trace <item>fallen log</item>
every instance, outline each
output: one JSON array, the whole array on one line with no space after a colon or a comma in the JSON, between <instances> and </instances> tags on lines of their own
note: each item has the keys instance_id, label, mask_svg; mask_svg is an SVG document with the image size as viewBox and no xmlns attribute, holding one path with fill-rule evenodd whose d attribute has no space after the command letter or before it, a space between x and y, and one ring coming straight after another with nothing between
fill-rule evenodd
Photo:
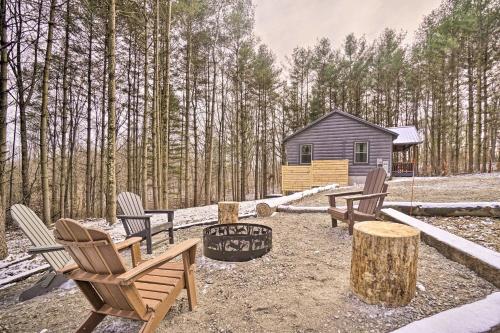
<instances>
[{"instance_id":1,"label":"fallen log","mask_svg":"<svg viewBox=\"0 0 500 333\"><path fill-rule=\"evenodd\" d=\"M276 210L278 206L293 202L312 195L316 194L320 192L331 190L337 188L337 184L333 184L319 187L304 191L295 193L287 196L261 200L257 202L255 209L258 217L268 217L272 215Z\"/></svg>"},{"instance_id":2,"label":"fallen log","mask_svg":"<svg viewBox=\"0 0 500 333\"><path fill-rule=\"evenodd\" d=\"M33 257L32 255L28 255L23 257L22 257L18 259L5 263L4 263L0 265L0 269L3 269L8 267L26 260L32 259Z\"/></svg>"},{"instance_id":3,"label":"fallen log","mask_svg":"<svg viewBox=\"0 0 500 333\"><path fill-rule=\"evenodd\" d=\"M409 202L385 202L382 208L393 208L406 214L410 214L410 209L413 216L444 216L448 217L459 216L499 217L500 217L500 202L472 202L450 203L436 203L414 202L413 204ZM280 212L297 213L326 213L329 207L327 206L315 206L311 207L303 206L281 205L276 207L276 211ZM346 208L344 205L338 208Z\"/></svg>"},{"instance_id":4,"label":"fallen log","mask_svg":"<svg viewBox=\"0 0 500 333\"><path fill-rule=\"evenodd\" d=\"M25 279L30 276L44 271L51 268L50 264L45 264L43 265L27 271L22 272L13 276L0 280L0 286L8 284L19 281Z\"/></svg>"},{"instance_id":5,"label":"fallen log","mask_svg":"<svg viewBox=\"0 0 500 333\"><path fill-rule=\"evenodd\" d=\"M298 213L296 214L307 213L323 213L327 212L328 207L326 206L314 206L310 207L306 206L281 205L275 208L277 212Z\"/></svg>"},{"instance_id":6,"label":"fallen log","mask_svg":"<svg viewBox=\"0 0 500 333\"><path fill-rule=\"evenodd\" d=\"M417 216L444 216L448 217L461 216L498 217L500 217L500 202L459 202L449 203L445 202L441 203L421 202L387 202L382 206L385 208L392 208L400 211L406 214L409 214Z\"/></svg>"}]
</instances>

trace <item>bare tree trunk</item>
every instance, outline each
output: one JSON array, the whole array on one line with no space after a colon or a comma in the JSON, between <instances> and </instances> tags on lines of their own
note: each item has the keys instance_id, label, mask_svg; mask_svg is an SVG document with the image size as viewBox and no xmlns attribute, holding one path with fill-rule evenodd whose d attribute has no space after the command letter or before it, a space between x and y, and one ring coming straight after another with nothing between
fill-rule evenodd
<instances>
[{"instance_id":1,"label":"bare tree trunk","mask_svg":"<svg viewBox=\"0 0 500 333\"><path fill-rule=\"evenodd\" d=\"M165 33L165 52L164 65L165 67L163 96L162 111L162 123L163 127L162 136L162 146L163 150L162 157L162 170L163 174L162 178L163 182L162 195L162 203L165 208L169 207L169 200L168 196L169 190L169 159L170 137L170 38L171 16L171 0L167 0L167 13Z\"/></svg>"},{"instance_id":2,"label":"bare tree trunk","mask_svg":"<svg viewBox=\"0 0 500 333\"><path fill-rule=\"evenodd\" d=\"M198 144L199 140L198 129L197 110L198 94L198 85L197 87L198 72L195 72L194 76L193 85L193 90L192 88L194 94L192 103L193 105L193 131L194 145L193 149L194 157L194 165L193 169L194 174L193 185L193 205L194 207L198 206L198 187L199 163Z\"/></svg>"},{"instance_id":3,"label":"bare tree trunk","mask_svg":"<svg viewBox=\"0 0 500 333\"><path fill-rule=\"evenodd\" d=\"M0 11L1 15L0 20L0 45L1 49L0 56L0 125L0 259L6 258L8 254L6 239L5 235L6 217L6 172L8 160L7 135L6 129L7 129L8 92L8 50L6 14L6 0L1 0L0 5Z\"/></svg>"},{"instance_id":4,"label":"bare tree trunk","mask_svg":"<svg viewBox=\"0 0 500 333\"><path fill-rule=\"evenodd\" d=\"M148 174L147 169L148 165L147 161L148 149L147 151L148 143L148 138L147 134L148 124L147 126L149 114L148 109L148 89L149 85L148 80L148 42L147 38L148 34L147 23L147 14L144 27L145 31L144 36L145 36L144 55L144 97L143 124L142 135L141 158L141 195L144 208L147 209L148 205L148 180L147 178ZM144 4L145 11L146 9L146 1Z\"/></svg>"},{"instance_id":5,"label":"bare tree trunk","mask_svg":"<svg viewBox=\"0 0 500 333\"><path fill-rule=\"evenodd\" d=\"M23 22L24 14L22 11L22 1L18 0L15 7L14 17L16 24L16 37L18 40L16 44L16 64L15 69L18 100L20 115L21 153L22 202L26 205L30 204L31 195L30 191L29 172L29 158L26 108L31 102L35 86L35 82L38 78L38 48L40 36L43 1L39 1L38 14L36 35L34 43L33 62L33 69L28 91L25 93L24 77L24 73L21 42L23 31Z\"/></svg>"},{"instance_id":6,"label":"bare tree trunk","mask_svg":"<svg viewBox=\"0 0 500 333\"><path fill-rule=\"evenodd\" d=\"M50 191L48 179L48 161L47 154L48 156L47 141L48 119L49 116L48 111L48 94L49 76L52 52L54 21L56 6L56 0L51 0L49 18L47 43L45 57L45 61L43 70L42 89L41 115L40 128L40 149L41 171L42 203L43 201L42 210L42 214L43 222L47 225L49 225L51 221L50 204Z\"/></svg>"},{"instance_id":7,"label":"bare tree trunk","mask_svg":"<svg viewBox=\"0 0 500 333\"><path fill-rule=\"evenodd\" d=\"M132 105L132 90L131 71L132 61L131 57L132 39L129 35L128 50L127 73L127 115L126 113L127 121L127 140L126 144L127 164L127 191L132 191L133 175L133 164L134 162L132 148L132 117L131 113Z\"/></svg>"},{"instance_id":8,"label":"bare tree trunk","mask_svg":"<svg viewBox=\"0 0 500 333\"><path fill-rule=\"evenodd\" d=\"M158 70L159 66L158 51L158 39L159 9L159 0L154 0L154 15L153 38L153 66L154 70L153 77L153 89L152 120L151 130L152 132L152 171L153 193L153 204L156 210L159 206L159 180L157 176L158 172L158 155L159 150L158 143L158 88L159 73Z\"/></svg>"},{"instance_id":9,"label":"bare tree trunk","mask_svg":"<svg viewBox=\"0 0 500 333\"><path fill-rule=\"evenodd\" d=\"M187 29L188 32L186 48L186 60L185 83L185 121L184 128L185 126L184 135L184 157L185 161L184 166L184 207L189 207L189 176L188 172L189 160L189 127L190 93L191 95L190 87L191 65L191 23L189 20Z\"/></svg>"},{"instance_id":10,"label":"bare tree trunk","mask_svg":"<svg viewBox=\"0 0 500 333\"><path fill-rule=\"evenodd\" d=\"M468 132L468 165L467 170L469 173L473 172L474 154L474 117L473 94L473 84L472 53L470 44L470 40L468 47L467 66L468 90Z\"/></svg>"},{"instance_id":11,"label":"bare tree trunk","mask_svg":"<svg viewBox=\"0 0 500 333\"><path fill-rule=\"evenodd\" d=\"M114 224L116 221L116 185L115 162L116 146L115 148L116 126L115 104L116 100L115 79L115 68L116 64L115 55L115 15L115 0L110 0L109 4L108 23L108 59L109 64L108 71L108 123L107 172L107 186L106 209L107 213L106 216L108 224Z\"/></svg>"},{"instance_id":12,"label":"bare tree trunk","mask_svg":"<svg viewBox=\"0 0 500 333\"><path fill-rule=\"evenodd\" d=\"M66 162L66 147L67 143L66 138L67 130L68 96L68 71L69 49L70 12L71 0L66 0L65 27L64 49L63 70L62 76L63 84L62 116L61 137L61 141L60 182L59 214L61 218L66 216L66 202L65 198L67 174Z\"/></svg>"},{"instance_id":13,"label":"bare tree trunk","mask_svg":"<svg viewBox=\"0 0 500 333\"><path fill-rule=\"evenodd\" d=\"M212 81L212 95L211 99L210 116L207 115L208 123L208 132L206 135L206 149L205 178L205 205L209 205L211 201L212 181L213 154L213 132L214 126L215 106L216 102L217 70L217 66L215 50L215 44L212 49L213 76ZM217 42L218 38L215 39Z\"/></svg>"},{"instance_id":14,"label":"bare tree trunk","mask_svg":"<svg viewBox=\"0 0 500 333\"><path fill-rule=\"evenodd\" d=\"M104 180L106 171L105 166L106 154L105 156L106 148L106 129L106 94L107 80L106 75L102 75L102 94L101 117L101 136L100 159L100 167L99 190L99 211L100 217L105 217L105 201L106 185ZM106 34L104 51L104 55L103 74L107 73L107 65L108 63L106 55L108 42L107 41L107 36Z\"/></svg>"},{"instance_id":15,"label":"bare tree trunk","mask_svg":"<svg viewBox=\"0 0 500 333\"><path fill-rule=\"evenodd\" d=\"M94 9L90 8L89 27L89 41L87 77L87 136L86 167L86 200L85 204L86 210L86 218L90 217L92 214L91 206L93 201L91 196L92 186L92 155L91 151L92 135L91 123L92 119L92 75L92 58L93 36L93 10ZM90 3L89 6L93 6Z\"/></svg>"}]
</instances>

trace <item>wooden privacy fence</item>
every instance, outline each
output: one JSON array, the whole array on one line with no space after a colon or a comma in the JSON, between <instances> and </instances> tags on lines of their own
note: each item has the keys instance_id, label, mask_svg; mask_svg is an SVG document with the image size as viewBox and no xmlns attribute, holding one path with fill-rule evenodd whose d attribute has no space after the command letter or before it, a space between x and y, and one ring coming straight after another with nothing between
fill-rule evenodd
<instances>
[{"instance_id":1,"label":"wooden privacy fence","mask_svg":"<svg viewBox=\"0 0 500 333\"><path fill-rule=\"evenodd\" d=\"M313 160L310 165L286 165L282 166L282 191L301 191L309 189L313 187L323 186L329 184L335 183L339 185L348 185L348 160Z\"/></svg>"}]
</instances>

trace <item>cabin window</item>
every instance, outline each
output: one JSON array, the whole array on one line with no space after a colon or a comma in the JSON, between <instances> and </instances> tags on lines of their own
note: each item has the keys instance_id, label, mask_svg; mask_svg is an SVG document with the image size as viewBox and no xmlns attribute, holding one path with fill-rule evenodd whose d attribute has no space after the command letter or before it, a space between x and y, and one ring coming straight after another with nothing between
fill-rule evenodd
<instances>
[{"instance_id":1,"label":"cabin window","mask_svg":"<svg viewBox=\"0 0 500 333\"><path fill-rule=\"evenodd\" d=\"M354 145L354 163L368 163L368 142L355 142Z\"/></svg>"},{"instance_id":2,"label":"cabin window","mask_svg":"<svg viewBox=\"0 0 500 333\"><path fill-rule=\"evenodd\" d=\"M311 164L312 158L312 145L310 144L302 144L304 145L300 145L300 164Z\"/></svg>"}]
</instances>

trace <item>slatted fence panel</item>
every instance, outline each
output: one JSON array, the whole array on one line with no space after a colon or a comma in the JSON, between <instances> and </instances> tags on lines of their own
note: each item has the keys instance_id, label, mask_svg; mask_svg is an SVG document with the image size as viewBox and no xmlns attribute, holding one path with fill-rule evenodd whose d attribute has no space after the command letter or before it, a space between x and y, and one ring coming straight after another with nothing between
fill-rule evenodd
<instances>
[{"instance_id":1,"label":"slatted fence panel","mask_svg":"<svg viewBox=\"0 0 500 333\"><path fill-rule=\"evenodd\" d=\"M348 185L348 160L314 160L311 165L288 165L282 166L282 192L293 191L301 191L309 189L313 187L322 186L334 183L341 185Z\"/></svg>"},{"instance_id":2,"label":"slatted fence panel","mask_svg":"<svg viewBox=\"0 0 500 333\"><path fill-rule=\"evenodd\" d=\"M288 166L284 165L286 166L282 166L282 191L301 191L305 190L310 189L311 185L312 177L312 170L311 166Z\"/></svg>"},{"instance_id":3,"label":"slatted fence panel","mask_svg":"<svg viewBox=\"0 0 500 333\"><path fill-rule=\"evenodd\" d=\"M334 183L340 185L348 185L348 160L313 160L312 163L313 174L312 183L312 187L318 186L322 186Z\"/></svg>"}]
</instances>

